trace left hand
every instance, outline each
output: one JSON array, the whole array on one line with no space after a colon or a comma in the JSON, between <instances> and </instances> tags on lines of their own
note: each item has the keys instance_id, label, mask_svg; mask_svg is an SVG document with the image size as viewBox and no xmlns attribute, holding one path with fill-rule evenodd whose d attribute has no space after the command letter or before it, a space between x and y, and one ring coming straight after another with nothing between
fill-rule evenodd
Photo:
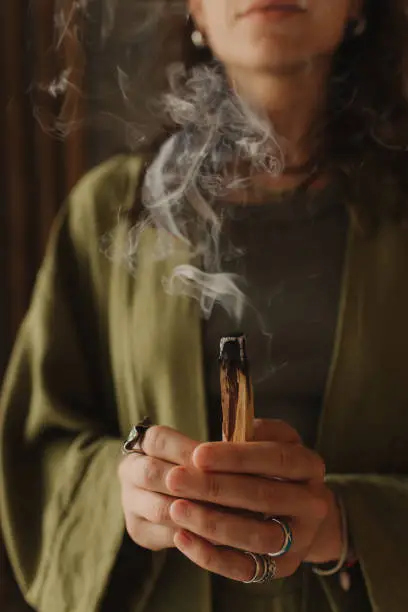
<instances>
[{"instance_id":1,"label":"left hand","mask_svg":"<svg viewBox=\"0 0 408 612\"><path fill-rule=\"evenodd\" d=\"M200 567L223 576L240 581L250 580L254 573L253 561L240 550L263 554L280 550L283 540L282 530L277 524L261 519L259 515L285 517L293 532L293 545L288 553L276 559L279 579L292 575L303 561L321 563L338 560L342 547L341 522L339 510L334 495L324 483L325 467L322 459L313 451L304 447L296 431L282 421L262 420L255 423L255 441L241 444L221 442L200 444L193 453L193 468L176 466L167 475L166 484L171 494L180 498L170 506L170 518L179 528L173 540L178 549Z\"/></svg>"}]
</instances>

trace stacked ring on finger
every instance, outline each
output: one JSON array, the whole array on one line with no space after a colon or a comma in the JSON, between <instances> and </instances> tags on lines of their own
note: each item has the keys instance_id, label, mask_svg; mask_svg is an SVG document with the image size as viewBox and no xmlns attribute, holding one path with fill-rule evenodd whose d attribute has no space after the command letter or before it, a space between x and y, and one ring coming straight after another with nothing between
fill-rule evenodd
<instances>
[{"instance_id":1,"label":"stacked ring on finger","mask_svg":"<svg viewBox=\"0 0 408 612\"><path fill-rule=\"evenodd\" d=\"M277 564L275 560L269 555L262 555L256 554L248 551L244 551L246 555L251 557L255 564L255 568L253 577L247 581L242 581L246 584L265 584L274 581L277 577Z\"/></svg>"},{"instance_id":2,"label":"stacked ring on finger","mask_svg":"<svg viewBox=\"0 0 408 612\"><path fill-rule=\"evenodd\" d=\"M283 520L279 519L275 517L265 517L265 521L266 520L273 522L280 526L283 532L284 540L283 544L280 550L276 552L272 552L268 553L268 556L274 558L280 557L288 553L293 543L293 534L291 528L287 522Z\"/></svg>"}]
</instances>

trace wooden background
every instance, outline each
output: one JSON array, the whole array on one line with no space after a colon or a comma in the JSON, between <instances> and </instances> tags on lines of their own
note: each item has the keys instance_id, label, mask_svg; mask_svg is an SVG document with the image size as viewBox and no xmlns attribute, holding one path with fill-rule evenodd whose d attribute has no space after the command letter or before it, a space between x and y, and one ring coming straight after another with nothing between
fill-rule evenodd
<instances>
[{"instance_id":1,"label":"wooden background","mask_svg":"<svg viewBox=\"0 0 408 612\"><path fill-rule=\"evenodd\" d=\"M0 272L2 283L0 298L0 376L4 371L16 332L27 308L38 267L42 258L50 227L61 202L87 166L83 133L80 128L63 141L51 136L45 129L55 115L62 113L80 118L84 111L84 102L81 94L84 64L81 52L74 36L67 38L58 55L53 53L55 32L53 23L54 15L54 0L2 0L0 8L0 98L1 102L0 145ZM0 535L0 609L4 612L18 612L30 609L24 604L12 577ZM73 85L63 98L54 98L36 91L36 84L47 84L56 76L66 58L74 68L71 77ZM66 0L61 10L70 10L72 0ZM70 26L75 29L81 25L74 20ZM38 121L33 117L38 113Z\"/></svg>"},{"instance_id":2,"label":"wooden background","mask_svg":"<svg viewBox=\"0 0 408 612\"><path fill-rule=\"evenodd\" d=\"M79 128L63 141L46 132L56 115L69 113L78 118L83 114L83 98L80 93L83 75L83 61L80 51L68 37L58 57L53 53L54 31L53 22L54 0L36 0L30 3L25 0L1 2L1 61L0 84L2 103L0 143L1 159L0 169L1 175L1 272L4 290L1 301L1 367L7 359L12 341L27 307L34 278L43 254L51 223L64 197L86 168L83 132ZM48 84L59 72L58 61L64 62L66 55L75 68L71 76L73 84L65 98L55 99L38 91L37 84ZM72 0L66 0L67 11Z\"/></svg>"}]
</instances>

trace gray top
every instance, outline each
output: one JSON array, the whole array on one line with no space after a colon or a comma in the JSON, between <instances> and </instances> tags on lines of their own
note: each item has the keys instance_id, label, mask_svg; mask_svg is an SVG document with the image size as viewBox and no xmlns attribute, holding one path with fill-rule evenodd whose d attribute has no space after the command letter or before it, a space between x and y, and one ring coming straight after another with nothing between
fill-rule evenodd
<instances>
[{"instance_id":1,"label":"gray top","mask_svg":"<svg viewBox=\"0 0 408 612\"><path fill-rule=\"evenodd\" d=\"M298 430L305 444L311 447L315 445L317 428L333 348L348 222L343 187L340 180L335 180L321 190L297 194L273 203L254 205L219 204L224 220L224 247L231 244L243 253L234 255L224 262L224 269L242 275L245 280L241 286L249 300L241 323L235 323L220 306L216 306L209 320L204 325L204 344L211 439L221 439L220 387L217 354L220 336L241 332L247 335L248 353L254 385L255 412L257 417L284 419Z\"/></svg>"}]
</instances>

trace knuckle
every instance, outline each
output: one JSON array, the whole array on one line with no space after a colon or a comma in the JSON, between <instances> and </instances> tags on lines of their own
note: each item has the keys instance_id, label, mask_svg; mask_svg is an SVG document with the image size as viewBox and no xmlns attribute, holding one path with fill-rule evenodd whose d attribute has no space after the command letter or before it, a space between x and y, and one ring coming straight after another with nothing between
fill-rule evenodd
<instances>
[{"instance_id":1,"label":"knuckle","mask_svg":"<svg viewBox=\"0 0 408 612\"><path fill-rule=\"evenodd\" d=\"M151 426L147 431L145 437L143 441L143 450L149 455L158 455L162 456L166 449L167 442L168 436L168 429L163 426Z\"/></svg>"},{"instance_id":2,"label":"knuckle","mask_svg":"<svg viewBox=\"0 0 408 612\"><path fill-rule=\"evenodd\" d=\"M136 465L143 461L143 457L140 455L131 455L127 456L120 461L117 468L117 474L120 481L122 485L127 482L133 482L135 474L137 471Z\"/></svg>"},{"instance_id":3,"label":"knuckle","mask_svg":"<svg viewBox=\"0 0 408 612\"><path fill-rule=\"evenodd\" d=\"M154 458L150 457L144 457L142 462L140 461L141 474L140 475L140 487L147 489L154 489L161 477L161 471L158 462Z\"/></svg>"},{"instance_id":4,"label":"knuckle","mask_svg":"<svg viewBox=\"0 0 408 612\"><path fill-rule=\"evenodd\" d=\"M288 473L291 469L293 464L292 455L292 450L288 445L284 444L278 444L275 449L276 455L276 461L279 469L284 473Z\"/></svg>"},{"instance_id":5,"label":"knuckle","mask_svg":"<svg viewBox=\"0 0 408 612\"><path fill-rule=\"evenodd\" d=\"M205 534L211 538L213 538L217 535L219 531L219 527L217 521L214 516L209 516L204 519L203 524Z\"/></svg>"},{"instance_id":6,"label":"knuckle","mask_svg":"<svg viewBox=\"0 0 408 612\"><path fill-rule=\"evenodd\" d=\"M218 477L214 475L212 475L208 477L208 482L207 484L208 492L210 499L214 500L218 500L220 498L221 492L221 485L220 481Z\"/></svg>"},{"instance_id":7,"label":"knuckle","mask_svg":"<svg viewBox=\"0 0 408 612\"><path fill-rule=\"evenodd\" d=\"M151 514L150 519L152 523L157 524L163 524L167 523L171 520L169 511L170 503L166 501L162 501L153 506Z\"/></svg>"}]
</instances>

